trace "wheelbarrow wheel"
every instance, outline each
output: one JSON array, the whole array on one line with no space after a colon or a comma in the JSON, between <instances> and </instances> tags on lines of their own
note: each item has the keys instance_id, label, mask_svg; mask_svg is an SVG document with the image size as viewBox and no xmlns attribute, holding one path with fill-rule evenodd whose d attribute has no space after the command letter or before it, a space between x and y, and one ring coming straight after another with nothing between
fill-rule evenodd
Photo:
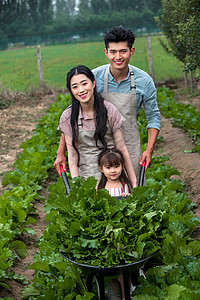
<instances>
[{"instance_id":1,"label":"wheelbarrow wheel","mask_svg":"<svg viewBox=\"0 0 200 300\"><path fill-rule=\"evenodd\" d=\"M116 279L111 279L108 283L107 296L108 300L122 300L122 294L120 282Z\"/></svg>"}]
</instances>

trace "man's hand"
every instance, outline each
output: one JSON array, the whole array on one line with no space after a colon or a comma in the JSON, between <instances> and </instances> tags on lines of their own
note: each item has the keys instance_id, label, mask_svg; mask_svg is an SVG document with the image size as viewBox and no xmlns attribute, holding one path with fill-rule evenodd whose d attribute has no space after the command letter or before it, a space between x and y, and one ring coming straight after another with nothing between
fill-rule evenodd
<instances>
[{"instance_id":1,"label":"man's hand","mask_svg":"<svg viewBox=\"0 0 200 300\"><path fill-rule=\"evenodd\" d=\"M140 159L140 165L145 161L146 161L146 165L145 170L145 172L150 165L151 164L152 152L153 151L149 151L147 150L142 153L142 157Z\"/></svg>"},{"instance_id":2,"label":"man's hand","mask_svg":"<svg viewBox=\"0 0 200 300\"><path fill-rule=\"evenodd\" d=\"M57 157L55 161L53 166L54 166L59 175L60 176L61 176L60 171L60 165L61 167L61 164L66 172L66 159L65 155L57 155Z\"/></svg>"},{"instance_id":3,"label":"man's hand","mask_svg":"<svg viewBox=\"0 0 200 300\"><path fill-rule=\"evenodd\" d=\"M145 170L145 172L150 165L151 164L151 160L155 143L159 132L157 129L153 128L148 128L148 141L146 150L143 153L141 158L140 159L140 165L145 161L146 161L146 165Z\"/></svg>"}]
</instances>

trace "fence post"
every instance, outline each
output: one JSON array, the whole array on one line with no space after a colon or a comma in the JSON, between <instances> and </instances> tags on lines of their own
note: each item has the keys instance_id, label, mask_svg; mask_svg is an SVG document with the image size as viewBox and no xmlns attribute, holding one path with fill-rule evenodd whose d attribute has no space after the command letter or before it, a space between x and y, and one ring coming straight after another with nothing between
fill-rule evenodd
<instances>
[{"instance_id":1,"label":"fence post","mask_svg":"<svg viewBox=\"0 0 200 300\"><path fill-rule=\"evenodd\" d=\"M42 68L42 61L41 56L40 45L38 45L37 50L37 59L38 67L40 82L40 88L43 89L44 87L43 75Z\"/></svg>"},{"instance_id":2,"label":"fence post","mask_svg":"<svg viewBox=\"0 0 200 300\"><path fill-rule=\"evenodd\" d=\"M148 34L147 39L148 50L149 58L149 62L150 74L154 81L155 82L154 72L153 61L152 53L151 42L150 37Z\"/></svg>"}]
</instances>

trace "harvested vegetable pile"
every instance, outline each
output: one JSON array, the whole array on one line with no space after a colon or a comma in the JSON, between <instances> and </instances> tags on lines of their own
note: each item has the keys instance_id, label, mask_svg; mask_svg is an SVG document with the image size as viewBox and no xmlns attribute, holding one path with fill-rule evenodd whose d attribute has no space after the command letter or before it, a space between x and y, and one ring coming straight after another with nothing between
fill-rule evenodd
<instances>
[{"instance_id":1,"label":"harvested vegetable pile","mask_svg":"<svg viewBox=\"0 0 200 300\"><path fill-rule=\"evenodd\" d=\"M59 240L60 249L67 257L80 263L105 267L109 267L128 263L132 263L141 259L146 258L161 248L162 240L165 236L166 231L169 225L170 217L167 207L163 201L163 196L161 199L147 187L138 187L133 190L133 194L126 199L122 197L120 201L109 195L108 191L104 190L100 190L96 193L96 181L93 177L86 180L82 178L77 178L68 196L63 189L63 183L58 182L58 186L53 186L50 188L51 192L47 203L61 212L55 219L57 226L56 231L56 235Z\"/></svg>"}]
</instances>

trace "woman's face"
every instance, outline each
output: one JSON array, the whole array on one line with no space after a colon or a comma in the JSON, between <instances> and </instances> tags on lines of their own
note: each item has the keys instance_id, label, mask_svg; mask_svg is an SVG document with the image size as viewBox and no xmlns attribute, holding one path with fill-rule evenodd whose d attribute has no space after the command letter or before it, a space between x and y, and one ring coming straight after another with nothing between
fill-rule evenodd
<instances>
[{"instance_id":1,"label":"woman's face","mask_svg":"<svg viewBox=\"0 0 200 300\"><path fill-rule=\"evenodd\" d=\"M82 74L76 74L78 75L74 75L71 79L70 85L73 96L81 103L87 103L91 101L94 101L94 96L95 80L93 83L86 75Z\"/></svg>"}]
</instances>

